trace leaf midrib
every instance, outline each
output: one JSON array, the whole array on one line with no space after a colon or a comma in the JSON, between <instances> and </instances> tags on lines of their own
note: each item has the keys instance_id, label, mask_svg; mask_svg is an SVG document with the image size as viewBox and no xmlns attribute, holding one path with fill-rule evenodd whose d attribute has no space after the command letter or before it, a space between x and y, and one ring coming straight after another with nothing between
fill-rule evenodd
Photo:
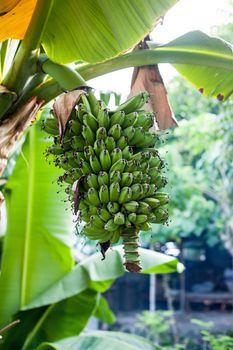
<instances>
[{"instance_id":1,"label":"leaf midrib","mask_svg":"<svg viewBox=\"0 0 233 350\"><path fill-rule=\"evenodd\" d=\"M32 221L32 217L34 196L35 170L35 132L36 132L35 128L31 128L28 135L29 141L29 148L28 171L28 184L27 188L28 194L27 199L26 221L25 232L24 249L23 253L22 274L21 299L21 307L27 303L26 293L27 291L28 263L29 259L30 247L30 237L32 230L31 231Z\"/></svg>"}]
</instances>

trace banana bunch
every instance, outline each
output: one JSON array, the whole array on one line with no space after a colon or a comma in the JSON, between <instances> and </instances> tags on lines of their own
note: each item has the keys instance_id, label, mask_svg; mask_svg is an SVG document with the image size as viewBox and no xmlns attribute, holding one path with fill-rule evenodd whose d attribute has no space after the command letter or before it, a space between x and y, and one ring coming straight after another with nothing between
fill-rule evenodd
<instances>
[{"instance_id":1,"label":"banana bunch","mask_svg":"<svg viewBox=\"0 0 233 350\"><path fill-rule=\"evenodd\" d=\"M166 178L162 175L163 161L154 147L158 139L158 135L150 131L155 119L154 114L140 109L148 100L150 95L146 92L142 92L123 103L114 111L108 110L102 101L97 100L93 92L89 90L86 94L81 96L79 102L72 112L68 122L64 138L60 141L59 136L58 119L54 114L42 123L42 129L54 137L54 141L47 153L54 155L54 163L65 171L58 181L68 183L66 191L80 217L85 223L83 233L90 239L99 241L104 253L110 244L117 243L119 239L123 239L125 255L125 265L128 270L136 272L140 270L140 260L138 252L138 236L140 230L147 231L151 229L150 223L165 223L168 219L168 212L164 207L169 201L168 195L160 190L166 185Z\"/></svg>"}]
</instances>

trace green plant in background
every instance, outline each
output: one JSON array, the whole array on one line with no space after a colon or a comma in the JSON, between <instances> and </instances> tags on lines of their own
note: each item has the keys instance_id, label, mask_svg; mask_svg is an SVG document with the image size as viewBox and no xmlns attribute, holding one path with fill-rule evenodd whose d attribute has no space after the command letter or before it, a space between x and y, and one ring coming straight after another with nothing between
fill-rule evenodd
<instances>
[{"instance_id":1,"label":"green plant in background","mask_svg":"<svg viewBox=\"0 0 233 350\"><path fill-rule=\"evenodd\" d=\"M166 157L168 170L167 174L168 182L167 191L171 194L170 211L170 221L169 226L153 227L152 241L164 243L168 240L175 240L179 243L181 238L194 236L203 238L208 245L213 246L220 243L232 254L233 249L232 216L233 199L232 174L232 124L233 106L231 100L222 105L213 100L200 100L200 95L186 83L178 77L169 85L169 93L176 116L181 120L178 128L171 132L166 141L166 145L160 148L160 152Z\"/></svg>"},{"instance_id":2,"label":"green plant in background","mask_svg":"<svg viewBox=\"0 0 233 350\"><path fill-rule=\"evenodd\" d=\"M201 331L200 331L204 346L206 345L212 350L228 350L232 348L233 344L233 338L230 336L223 334L214 334L207 330L212 328L214 324L212 321L206 322L203 321L198 319L191 319L191 323L192 323L200 327Z\"/></svg>"},{"instance_id":3,"label":"green plant in background","mask_svg":"<svg viewBox=\"0 0 233 350\"><path fill-rule=\"evenodd\" d=\"M200 331L200 336L199 338L195 332L195 334L190 332L187 334L179 337L179 343L177 343L172 335L171 329L172 323L172 318L171 320L172 312L170 311L166 311L158 310L154 312L148 311L144 311L140 314L138 314L137 319L138 320L137 325L139 332L145 336L148 339L158 345L161 350L183 349L196 350L204 349L213 350L230 350L233 344L233 338L230 336L222 334L216 334L209 331L214 325L213 321L206 322L199 319L191 319L190 322L198 327Z\"/></svg>"},{"instance_id":4,"label":"green plant in background","mask_svg":"<svg viewBox=\"0 0 233 350\"><path fill-rule=\"evenodd\" d=\"M143 311L141 314L137 315L137 326L140 331L149 339L159 345L167 345L172 343L172 338L169 332L170 330L170 326L172 311L165 311L159 310L154 312L148 311Z\"/></svg>"}]
</instances>

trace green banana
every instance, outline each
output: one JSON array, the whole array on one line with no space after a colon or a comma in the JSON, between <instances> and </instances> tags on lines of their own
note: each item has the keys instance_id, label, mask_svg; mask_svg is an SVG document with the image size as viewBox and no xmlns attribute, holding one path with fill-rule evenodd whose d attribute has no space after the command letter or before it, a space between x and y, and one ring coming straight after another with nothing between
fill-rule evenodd
<instances>
[{"instance_id":1,"label":"green banana","mask_svg":"<svg viewBox=\"0 0 233 350\"><path fill-rule=\"evenodd\" d=\"M146 102L148 102L150 96L149 93L145 92L141 92L135 96L132 97L122 104L115 110L118 111L122 111L122 110L127 114L128 114L135 111L140 109Z\"/></svg>"},{"instance_id":2,"label":"green banana","mask_svg":"<svg viewBox=\"0 0 233 350\"><path fill-rule=\"evenodd\" d=\"M101 203L106 204L109 202L109 191L107 186L105 185L101 185L99 192L99 196Z\"/></svg>"},{"instance_id":3,"label":"green banana","mask_svg":"<svg viewBox=\"0 0 233 350\"><path fill-rule=\"evenodd\" d=\"M98 104L98 100L95 96L92 90L89 90L86 96L88 100L91 112L93 113L95 109L97 104Z\"/></svg>"},{"instance_id":4,"label":"green banana","mask_svg":"<svg viewBox=\"0 0 233 350\"><path fill-rule=\"evenodd\" d=\"M144 199L147 195L148 197L148 195L150 188L150 184L145 183L141 183L143 184L141 185L143 190L143 194L142 196Z\"/></svg>"},{"instance_id":5,"label":"green banana","mask_svg":"<svg viewBox=\"0 0 233 350\"><path fill-rule=\"evenodd\" d=\"M120 204L130 201L132 197L132 189L129 187L123 187L120 192L120 195L118 201Z\"/></svg>"},{"instance_id":6,"label":"green banana","mask_svg":"<svg viewBox=\"0 0 233 350\"><path fill-rule=\"evenodd\" d=\"M159 169L163 168L164 166L164 161L159 157L161 156L156 155L158 156L154 156L152 155L149 160L149 164L151 168L155 167Z\"/></svg>"},{"instance_id":7,"label":"green banana","mask_svg":"<svg viewBox=\"0 0 233 350\"><path fill-rule=\"evenodd\" d=\"M111 153L111 163L113 164L117 162L118 160L122 159L122 152L120 148L115 148Z\"/></svg>"},{"instance_id":8,"label":"green banana","mask_svg":"<svg viewBox=\"0 0 233 350\"><path fill-rule=\"evenodd\" d=\"M70 140L70 144L73 149L76 150L80 150L82 151L85 145L85 140L80 136L73 136Z\"/></svg>"},{"instance_id":9,"label":"green banana","mask_svg":"<svg viewBox=\"0 0 233 350\"><path fill-rule=\"evenodd\" d=\"M104 127L107 131L109 128L110 124L110 120L109 116L108 109L99 109L99 111L97 117L99 127Z\"/></svg>"},{"instance_id":10,"label":"green banana","mask_svg":"<svg viewBox=\"0 0 233 350\"><path fill-rule=\"evenodd\" d=\"M151 181L151 177L148 175L146 174L145 173L141 182L144 183L145 183L149 184Z\"/></svg>"},{"instance_id":11,"label":"green banana","mask_svg":"<svg viewBox=\"0 0 233 350\"><path fill-rule=\"evenodd\" d=\"M131 187L132 193L132 199L135 200L141 198L141 197L143 194L143 188L141 184L135 183L137 184L133 184Z\"/></svg>"},{"instance_id":12,"label":"green banana","mask_svg":"<svg viewBox=\"0 0 233 350\"><path fill-rule=\"evenodd\" d=\"M128 141L127 137L123 136L121 136L116 142L116 146L122 150L126 147L128 146Z\"/></svg>"},{"instance_id":13,"label":"green banana","mask_svg":"<svg viewBox=\"0 0 233 350\"><path fill-rule=\"evenodd\" d=\"M118 171L112 171L114 172L110 172L109 177L109 183L112 184L114 182L119 182L120 184L121 178L121 173Z\"/></svg>"},{"instance_id":14,"label":"green banana","mask_svg":"<svg viewBox=\"0 0 233 350\"><path fill-rule=\"evenodd\" d=\"M72 120L69 121L69 126L71 133L71 134L79 136L82 131L82 124L77 120L72 119Z\"/></svg>"},{"instance_id":15,"label":"green banana","mask_svg":"<svg viewBox=\"0 0 233 350\"><path fill-rule=\"evenodd\" d=\"M114 231L113 230L111 240L111 244L115 244L119 241L121 233L120 229L118 229Z\"/></svg>"},{"instance_id":16,"label":"green banana","mask_svg":"<svg viewBox=\"0 0 233 350\"><path fill-rule=\"evenodd\" d=\"M153 198L157 200L158 200L160 205L164 205L168 203L169 201L169 195L166 193L160 192L158 192L154 194Z\"/></svg>"},{"instance_id":17,"label":"green banana","mask_svg":"<svg viewBox=\"0 0 233 350\"><path fill-rule=\"evenodd\" d=\"M156 133L145 132L144 137L145 138L141 140L141 141L137 143L137 147L141 147L145 148L154 146L158 140L158 135L154 134Z\"/></svg>"},{"instance_id":18,"label":"green banana","mask_svg":"<svg viewBox=\"0 0 233 350\"><path fill-rule=\"evenodd\" d=\"M104 225L104 229L108 231L116 231L118 229L118 225L114 223L114 219L112 219L108 220L108 222Z\"/></svg>"},{"instance_id":19,"label":"green banana","mask_svg":"<svg viewBox=\"0 0 233 350\"><path fill-rule=\"evenodd\" d=\"M99 208L98 213L98 214L103 221L106 222L112 217L108 210L106 208L102 207L103 208Z\"/></svg>"},{"instance_id":20,"label":"green banana","mask_svg":"<svg viewBox=\"0 0 233 350\"><path fill-rule=\"evenodd\" d=\"M94 114L88 113L83 115L83 123L88 127L94 132L96 132L96 129L97 131L99 125L98 124L97 120L96 119L93 115Z\"/></svg>"},{"instance_id":21,"label":"green banana","mask_svg":"<svg viewBox=\"0 0 233 350\"><path fill-rule=\"evenodd\" d=\"M138 128L134 128L134 134L132 138L130 139L130 143L131 145L135 145L137 146L142 142L144 141L145 136L145 132L143 128L141 127L136 127Z\"/></svg>"},{"instance_id":22,"label":"green banana","mask_svg":"<svg viewBox=\"0 0 233 350\"><path fill-rule=\"evenodd\" d=\"M82 135L87 144L92 145L94 144L95 140L95 135L94 133L89 126L83 125Z\"/></svg>"},{"instance_id":23,"label":"green banana","mask_svg":"<svg viewBox=\"0 0 233 350\"><path fill-rule=\"evenodd\" d=\"M122 135L126 137L128 141L129 142L133 139L135 131L135 130L134 126L130 126L122 130Z\"/></svg>"},{"instance_id":24,"label":"green banana","mask_svg":"<svg viewBox=\"0 0 233 350\"><path fill-rule=\"evenodd\" d=\"M149 170L150 167L149 166L148 162L146 161L142 162L141 162L140 166L140 170L144 173L147 174Z\"/></svg>"},{"instance_id":25,"label":"green banana","mask_svg":"<svg viewBox=\"0 0 233 350\"><path fill-rule=\"evenodd\" d=\"M146 198L142 200L149 205L151 206L149 207L155 208L159 206L160 205L160 201L158 199L150 197Z\"/></svg>"},{"instance_id":26,"label":"green banana","mask_svg":"<svg viewBox=\"0 0 233 350\"><path fill-rule=\"evenodd\" d=\"M63 155L64 153L64 149L59 145L57 145L53 144L53 145L49 147L47 151L47 155L51 155L49 154L56 155Z\"/></svg>"},{"instance_id":27,"label":"green banana","mask_svg":"<svg viewBox=\"0 0 233 350\"><path fill-rule=\"evenodd\" d=\"M128 127L132 125L133 127L136 124L138 116L138 113L136 112L132 112L126 115L125 116L124 120L121 125L123 129Z\"/></svg>"},{"instance_id":28,"label":"green banana","mask_svg":"<svg viewBox=\"0 0 233 350\"><path fill-rule=\"evenodd\" d=\"M96 134L96 139L99 140L105 140L107 136L107 132L105 128L103 127L101 127L97 129Z\"/></svg>"},{"instance_id":29,"label":"green banana","mask_svg":"<svg viewBox=\"0 0 233 350\"><path fill-rule=\"evenodd\" d=\"M120 192L121 192L119 183L115 182L114 182L110 185L109 190L109 197L111 202L118 202L119 196L120 196Z\"/></svg>"},{"instance_id":30,"label":"green banana","mask_svg":"<svg viewBox=\"0 0 233 350\"><path fill-rule=\"evenodd\" d=\"M135 216L137 217L136 218L135 223L136 225L146 222L148 218L147 215L143 214L139 214Z\"/></svg>"},{"instance_id":31,"label":"green banana","mask_svg":"<svg viewBox=\"0 0 233 350\"><path fill-rule=\"evenodd\" d=\"M132 223L134 224L136 222L137 214L134 212L130 213L128 216L128 220Z\"/></svg>"},{"instance_id":32,"label":"green banana","mask_svg":"<svg viewBox=\"0 0 233 350\"><path fill-rule=\"evenodd\" d=\"M87 183L90 188L92 187L93 188L98 189L99 187L98 178L96 174L89 174L87 178Z\"/></svg>"},{"instance_id":33,"label":"green banana","mask_svg":"<svg viewBox=\"0 0 233 350\"><path fill-rule=\"evenodd\" d=\"M118 111L116 112L111 116L110 121L110 127L111 127L117 124L122 125L123 122L125 118L125 112L123 111Z\"/></svg>"},{"instance_id":34,"label":"green banana","mask_svg":"<svg viewBox=\"0 0 233 350\"><path fill-rule=\"evenodd\" d=\"M105 140L105 146L109 153L111 153L116 147L116 143L113 137L109 136L107 136Z\"/></svg>"},{"instance_id":35,"label":"green banana","mask_svg":"<svg viewBox=\"0 0 233 350\"><path fill-rule=\"evenodd\" d=\"M100 205L100 201L99 197L98 192L95 188L90 188L87 193L88 199L92 205L96 206Z\"/></svg>"},{"instance_id":36,"label":"green banana","mask_svg":"<svg viewBox=\"0 0 233 350\"><path fill-rule=\"evenodd\" d=\"M86 221L84 222L88 222L90 219L91 215L89 209L90 208L86 208L81 210L80 209L80 214L81 220Z\"/></svg>"},{"instance_id":37,"label":"green banana","mask_svg":"<svg viewBox=\"0 0 233 350\"><path fill-rule=\"evenodd\" d=\"M111 163L111 158L107 149L103 150L102 150L99 157L102 169L102 170L107 171L111 167L112 161Z\"/></svg>"},{"instance_id":38,"label":"green banana","mask_svg":"<svg viewBox=\"0 0 233 350\"><path fill-rule=\"evenodd\" d=\"M131 174L133 174L133 181L134 185L136 183L140 183L142 181L143 177L143 173L140 171L135 171Z\"/></svg>"},{"instance_id":39,"label":"green banana","mask_svg":"<svg viewBox=\"0 0 233 350\"><path fill-rule=\"evenodd\" d=\"M105 149L106 148L105 145L104 140L99 139L94 142L94 147L93 147L96 154L98 156L100 155L101 151Z\"/></svg>"},{"instance_id":40,"label":"green banana","mask_svg":"<svg viewBox=\"0 0 233 350\"><path fill-rule=\"evenodd\" d=\"M150 213L152 209L149 204L146 203L142 201L141 202L140 200L139 205L137 212L141 214L148 214Z\"/></svg>"},{"instance_id":41,"label":"green banana","mask_svg":"<svg viewBox=\"0 0 233 350\"><path fill-rule=\"evenodd\" d=\"M136 160L131 160L126 162L125 170L128 172L133 172L140 167L140 162Z\"/></svg>"},{"instance_id":42,"label":"green banana","mask_svg":"<svg viewBox=\"0 0 233 350\"><path fill-rule=\"evenodd\" d=\"M121 159L119 160L111 166L110 171L108 172L118 171L121 173L123 172L126 166L127 162L125 159Z\"/></svg>"},{"instance_id":43,"label":"green banana","mask_svg":"<svg viewBox=\"0 0 233 350\"><path fill-rule=\"evenodd\" d=\"M84 155L87 161L89 161L90 156L94 156L95 155L94 148L92 146L88 145L89 146L85 146L84 149Z\"/></svg>"},{"instance_id":44,"label":"green banana","mask_svg":"<svg viewBox=\"0 0 233 350\"><path fill-rule=\"evenodd\" d=\"M107 173L103 171L100 171L98 175L98 180L99 186L105 185L108 186L109 184L109 177Z\"/></svg>"},{"instance_id":45,"label":"green banana","mask_svg":"<svg viewBox=\"0 0 233 350\"><path fill-rule=\"evenodd\" d=\"M110 202L107 204L107 208L110 213L113 214L117 213L119 210L119 204L116 202Z\"/></svg>"},{"instance_id":46,"label":"green banana","mask_svg":"<svg viewBox=\"0 0 233 350\"><path fill-rule=\"evenodd\" d=\"M98 174L101 170L101 168L102 170L101 165L98 159L95 155L91 155L90 158L90 165L92 169L94 172L94 173Z\"/></svg>"},{"instance_id":47,"label":"green banana","mask_svg":"<svg viewBox=\"0 0 233 350\"><path fill-rule=\"evenodd\" d=\"M86 94L82 94L80 97L80 103L82 103L84 107L86 110L86 111L91 112L91 107L90 105L87 97Z\"/></svg>"},{"instance_id":48,"label":"green banana","mask_svg":"<svg viewBox=\"0 0 233 350\"><path fill-rule=\"evenodd\" d=\"M100 220L102 219L98 216L100 215L92 215L90 218L90 223L91 223L98 228L102 229L104 228L104 224L105 224L103 220Z\"/></svg>"},{"instance_id":49,"label":"green banana","mask_svg":"<svg viewBox=\"0 0 233 350\"><path fill-rule=\"evenodd\" d=\"M118 124L113 125L110 129L109 128L108 135L113 137L116 140L120 139L122 131L121 126Z\"/></svg>"},{"instance_id":50,"label":"green banana","mask_svg":"<svg viewBox=\"0 0 233 350\"><path fill-rule=\"evenodd\" d=\"M120 186L122 187L127 186L127 187L131 185L133 181L133 174L128 172L126 173L122 173L120 182Z\"/></svg>"},{"instance_id":51,"label":"green banana","mask_svg":"<svg viewBox=\"0 0 233 350\"><path fill-rule=\"evenodd\" d=\"M143 110L142 112L138 112L138 116L137 120L135 124L135 127L143 127L144 130L147 131L152 127L154 123L155 117L154 113L146 112L146 114Z\"/></svg>"},{"instance_id":52,"label":"green banana","mask_svg":"<svg viewBox=\"0 0 233 350\"><path fill-rule=\"evenodd\" d=\"M124 208L129 212L136 213L139 207L139 203L136 201L130 201L128 202L123 204Z\"/></svg>"},{"instance_id":53,"label":"green banana","mask_svg":"<svg viewBox=\"0 0 233 350\"><path fill-rule=\"evenodd\" d=\"M156 223L163 223L167 222L168 218L168 211L165 209L161 207L158 208L153 211L154 216L155 214L156 220L152 222Z\"/></svg>"},{"instance_id":54,"label":"green banana","mask_svg":"<svg viewBox=\"0 0 233 350\"><path fill-rule=\"evenodd\" d=\"M139 224L138 228L142 231L150 231L151 229L151 225L147 222L143 222L145 223Z\"/></svg>"},{"instance_id":55,"label":"green banana","mask_svg":"<svg viewBox=\"0 0 233 350\"><path fill-rule=\"evenodd\" d=\"M130 146L126 146L122 151L122 158L126 159L127 160L132 159L133 152L133 148Z\"/></svg>"},{"instance_id":56,"label":"green banana","mask_svg":"<svg viewBox=\"0 0 233 350\"><path fill-rule=\"evenodd\" d=\"M125 217L123 213L119 212L115 214L114 217L114 223L117 225L124 225L125 223Z\"/></svg>"},{"instance_id":57,"label":"green banana","mask_svg":"<svg viewBox=\"0 0 233 350\"><path fill-rule=\"evenodd\" d=\"M82 171L83 175L87 175L91 173L92 171L91 167L90 167L89 163L88 163L83 160L83 161L80 162L80 170Z\"/></svg>"}]
</instances>

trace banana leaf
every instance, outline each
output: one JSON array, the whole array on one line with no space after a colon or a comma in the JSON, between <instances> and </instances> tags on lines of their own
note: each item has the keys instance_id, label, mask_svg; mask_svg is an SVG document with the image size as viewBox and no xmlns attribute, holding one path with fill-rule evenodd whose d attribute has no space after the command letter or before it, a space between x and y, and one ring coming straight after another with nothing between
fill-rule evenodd
<instances>
[{"instance_id":1,"label":"banana leaf","mask_svg":"<svg viewBox=\"0 0 233 350\"><path fill-rule=\"evenodd\" d=\"M82 292L86 289L90 288L98 292L104 292L109 288L115 279L123 275L126 271L123 264L124 262L124 253L122 247L118 245L118 247L113 248L107 252L105 260L101 261L101 254L97 253L85 259L79 264L77 265L61 279L53 284L52 286L42 293L29 303L22 308L22 309L26 310L58 302L72 296ZM183 272L183 266L176 258L142 248L139 250L142 268L142 273L160 273Z\"/></svg>"},{"instance_id":2,"label":"banana leaf","mask_svg":"<svg viewBox=\"0 0 233 350\"><path fill-rule=\"evenodd\" d=\"M55 343L43 343L35 350L64 350L62 349L71 350L100 350L104 349L113 350L117 350L121 349L128 350L159 350L159 347L151 343L145 339L141 337L135 335L118 332L94 331L96 332L85 333L78 337L72 337L64 339Z\"/></svg>"},{"instance_id":3,"label":"banana leaf","mask_svg":"<svg viewBox=\"0 0 233 350\"><path fill-rule=\"evenodd\" d=\"M3 341L0 345L0 349L8 350L15 349L20 349L24 350L33 349L43 341L56 341L66 337L75 336L81 333L86 326L92 314L102 305L101 298L97 292L89 289L72 297L47 307L48 308L42 307L26 311L21 311L15 315L15 319L19 319L21 322L15 327L11 329L8 333L3 335ZM108 310L109 315L112 310Z\"/></svg>"},{"instance_id":4,"label":"banana leaf","mask_svg":"<svg viewBox=\"0 0 233 350\"><path fill-rule=\"evenodd\" d=\"M151 65L159 63L168 63L173 64L177 71L196 87L200 92L207 96L214 96L220 100L224 100L232 96L233 90L232 84L233 78L233 48L231 44L221 39L209 36L199 31L192 31L164 45L159 45L152 42L148 42L150 49L135 51L98 64L84 64L77 68L78 72L87 80L92 79L101 75L125 68L136 66Z\"/></svg>"},{"instance_id":5,"label":"banana leaf","mask_svg":"<svg viewBox=\"0 0 233 350\"><path fill-rule=\"evenodd\" d=\"M65 1L54 1L47 23L42 35L42 44L49 57L56 62L63 63L67 63L77 60L82 60L88 62L98 62L117 55L133 46L139 41L144 38L147 33L151 31L161 16L165 14L167 10L177 2L177 0L156 1L152 0L120 0L116 1L102 0L95 1L91 0L67 0ZM7 8L0 5L0 42L10 38L19 39L23 38L36 4L36 0L20 0L22 1L9 0ZM40 5L43 6L42 0Z\"/></svg>"},{"instance_id":6,"label":"banana leaf","mask_svg":"<svg viewBox=\"0 0 233 350\"><path fill-rule=\"evenodd\" d=\"M110 308L108 303L107 299L102 296L100 296L98 305L97 306L95 310L93 315L99 320L104 323L111 324L115 322L116 320L116 318L114 314Z\"/></svg>"},{"instance_id":7,"label":"banana leaf","mask_svg":"<svg viewBox=\"0 0 233 350\"><path fill-rule=\"evenodd\" d=\"M5 238L2 262L2 270L0 278L0 324L6 324L14 313L39 295L57 281L73 267L73 260L69 243L69 235L72 229L70 223L72 219L70 213L65 211L67 205L64 201L64 193L55 194L60 189L56 183L56 178L61 174L53 165L49 165L45 158L45 150L50 143L45 134L36 126L32 126L29 132L13 172L5 188L5 195L7 202L8 227Z\"/></svg>"},{"instance_id":8,"label":"banana leaf","mask_svg":"<svg viewBox=\"0 0 233 350\"><path fill-rule=\"evenodd\" d=\"M2 345L4 350L9 350L21 344L23 350L31 349L32 343L35 347L42 341L56 341L66 337L78 335L83 330L92 314L103 322L110 323L114 322L115 318L106 301L106 300L98 294L107 290L116 278L122 276L125 272L123 265L123 254L122 247L116 247L113 251L108 252L104 261L101 261L101 254L97 253L86 259L78 265L62 279L55 283L53 287L49 288L32 302L21 309L25 310L20 312L14 317L21 319L21 324L10 332ZM142 273L165 273L178 271L181 272L183 267L175 258L144 249L140 249L140 254L143 268Z\"/></svg>"}]
</instances>

